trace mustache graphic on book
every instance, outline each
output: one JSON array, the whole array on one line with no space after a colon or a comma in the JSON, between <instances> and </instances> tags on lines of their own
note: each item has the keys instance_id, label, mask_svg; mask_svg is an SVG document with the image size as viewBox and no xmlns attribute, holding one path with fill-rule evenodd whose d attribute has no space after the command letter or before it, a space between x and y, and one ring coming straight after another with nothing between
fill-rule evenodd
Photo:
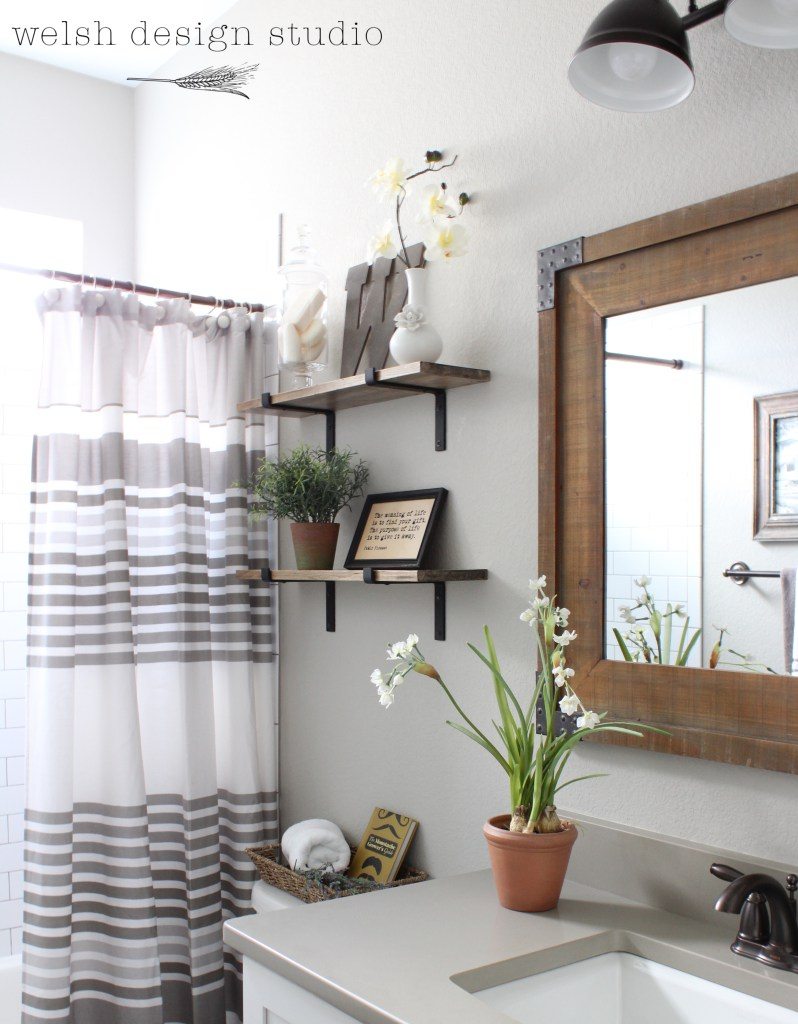
<instances>
[{"instance_id":1,"label":"mustache graphic on book","mask_svg":"<svg viewBox=\"0 0 798 1024\"><path fill-rule=\"evenodd\" d=\"M350 865L348 873L351 878L364 878L384 884L388 884L396 879L400 871L409 848L415 836L418 824L415 819L381 808L375 808Z\"/></svg>"}]
</instances>

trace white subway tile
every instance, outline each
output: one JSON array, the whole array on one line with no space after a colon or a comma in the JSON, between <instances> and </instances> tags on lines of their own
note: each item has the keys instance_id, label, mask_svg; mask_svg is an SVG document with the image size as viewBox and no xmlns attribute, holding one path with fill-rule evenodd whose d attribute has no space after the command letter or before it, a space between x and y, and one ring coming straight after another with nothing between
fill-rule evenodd
<instances>
[{"instance_id":1,"label":"white subway tile","mask_svg":"<svg viewBox=\"0 0 798 1024\"><path fill-rule=\"evenodd\" d=\"M10 699L5 701L5 727L9 729L24 728L26 724L26 701L23 697L16 699Z\"/></svg>"},{"instance_id":2,"label":"white subway tile","mask_svg":"<svg viewBox=\"0 0 798 1024\"><path fill-rule=\"evenodd\" d=\"M3 591L3 607L5 611L26 611L27 607L27 581L20 581L18 582L4 582L2 587Z\"/></svg>"},{"instance_id":3,"label":"white subway tile","mask_svg":"<svg viewBox=\"0 0 798 1024\"><path fill-rule=\"evenodd\" d=\"M4 611L0 613L0 640L25 640L27 629L27 613L24 611L17 611L11 612Z\"/></svg>"},{"instance_id":4,"label":"white subway tile","mask_svg":"<svg viewBox=\"0 0 798 1024\"><path fill-rule=\"evenodd\" d=\"M25 524L29 522L30 512L30 504L29 495L24 493L14 494L4 493L0 495L0 520L4 523L18 523Z\"/></svg>"},{"instance_id":5,"label":"white subway tile","mask_svg":"<svg viewBox=\"0 0 798 1024\"><path fill-rule=\"evenodd\" d=\"M0 670L0 699L7 699L20 698L24 697L26 692L27 674L25 669L6 670Z\"/></svg>"},{"instance_id":6,"label":"white subway tile","mask_svg":"<svg viewBox=\"0 0 798 1024\"><path fill-rule=\"evenodd\" d=\"M23 756L16 756L5 759L6 773L6 780L5 785L12 786L20 785L24 786L26 779L26 758Z\"/></svg>"},{"instance_id":7,"label":"white subway tile","mask_svg":"<svg viewBox=\"0 0 798 1024\"><path fill-rule=\"evenodd\" d=\"M11 929L0 931L0 956L8 956L12 954L12 943L11 939L12 933Z\"/></svg>"},{"instance_id":8,"label":"white subway tile","mask_svg":"<svg viewBox=\"0 0 798 1024\"><path fill-rule=\"evenodd\" d=\"M6 582L23 582L27 580L28 570L28 558L27 553L6 553L4 552L0 554L0 579Z\"/></svg>"},{"instance_id":9,"label":"white subway tile","mask_svg":"<svg viewBox=\"0 0 798 1024\"><path fill-rule=\"evenodd\" d=\"M13 828L13 823L10 819L18 813L21 817L25 804L25 789L24 785L19 785L11 786L7 785L4 787L0 788L0 815L5 814L9 815L9 831L11 832ZM13 837L9 837L11 842L15 841Z\"/></svg>"},{"instance_id":10,"label":"white subway tile","mask_svg":"<svg viewBox=\"0 0 798 1024\"><path fill-rule=\"evenodd\" d=\"M0 757L0 788L7 786L7 759Z\"/></svg>"},{"instance_id":11,"label":"white subway tile","mask_svg":"<svg viewBox=\"0 0 798 1024\"><path fill-rule=\"evenodd\" d=\"M20 850L20 860L18 867L9 867L8 870L17 870L22 868L21 854L24 835L24 814L21 812L8 815L9 842L9 846L19 846Z\"/></svg>"},{"instance_id":12,"label":"white subway tile","mask_svg":"<svg viewBox=\"0 0 798 1024\"><path fill-rule=\"evenodd\" d=\"M20 898L19 900L7 900L4 902L0 902L0 929L11 928L19 928L22 923L22 902Z\"/></svg>"},{"instance_id":13,"label":"white subway tile","mask_svg":"<svg viewBox=\"0 0 798 1024\"><path fill-rule=\"evenodd\" d=\"M608 598L616 598L628 602L632 594L632 578L628 575L608 575L606 578L606 593ZM0 675L0 689L2 686L2 678Z\"/></svg>"},{"instance_id":14,"label":"white subway tile","mask_svg":"<svg viewBox=\"0 0 798 1024\"><path fill-rule=\"evenodd\" d=\"M22 553L27 555L29 548L29 527L25 524L4 524L2 534L2 551L5 553Z\"/></svg>"},{"instance_id":15,"label":"white subway tile","mask_svg":"<svg viewBox=\"0 0 798 1024\"><path fill-rule=\"evenodd\" d=\"M9 836L8 819L6 815L0 815L0 849L2 849L5 844L8 844Z\"/></svg>"},{"instance_id":16,"label":"white subway tile","mask_svg":"<svg viewBox=\"0 0 798 1024\"><path fill-rule=\"evenodd\" d=\"M31 444L29 439L20 437L0 435L0 463L5 466L10 465L24 466L31 464Z\"/></svg>"},{"instance_id":17,"label":"white subway tile","mask_svg":"<svg viewBox=\"0 0 798 1024\"><path fill-rule=\"evenodd\" d=\"M7 465L0 467L0 479L2 483L2 494L24 496L28 500L31 490L31 475L30 464L25 465Z\"/></svg>"},{"instance_id":18,"label":"white subway tile","mask_svg":"<svg viewBox=\"0 0 798 1024\"><path fill-rule=\"evenodd\" d=\"M13 900L22 899L23 893L23 872L21 871L9 872L9 898Z\"/></svg>"},{"instance_id":19,"label":"white subway tile","mask_svg":"<svg viewBox=\"0 0 798 1024\"><path fill-rule=\"evenodd\" d=\"M21 756L25 754L25 734L26 730L23 728L17 728L13 729L4 729L0 730L0 757L8 757Z\"/></svg>"},{"instance_id":20,"label":"white subway tile","mask_svg":"<svg viewBox=\"0 0 798 1024\"><path fill-rule=\"evenodd\" d=\"M20 829L19 837L15 840L0 846L0 872L22 870L23 866L23 856L22 833ZM19 815L20 820L23 815Z\"/></svg>"},{"instance_id":21,"label":"white subway tile","mask_svg":"<svg viewBox=\"0 0 798 1024\"><path fill-rule=\"evenodd\" d=\"M22 953L22 927L17 927L10 930L11 944L11 953L16 956Z\"/></svg>"},{"instance_id":22,"label":"white subway tile","mask_svg":"<svg viewBox=\"0 0 798 1024\"><path fill-rule=\"evenodd\" d=\"M626 552L616 551L614 554L614 575L622 575L627 574L636 577L649 573L649 554L645 551L634 551Z\"/></svg>"},{"instance_id":23,"label":"white subway tile","mask_svg":"<svg viewBox=\"0 0 798 1024\"><path fill-rule=\"evenodd\" d=\"M3 434L21 436L27 441L28 450L30 450L30 443L34 430L36 415L36 409L32 402L30 406L16 405L4 405L2 429Z\"/></svg>"},{"instance_id":24,"label":"white subway tile","mask_svg":"<svg viewBox=\"0 0 798 1024\"><path fill-rule=\"evenodd\" d=\"M26 665L26 640L7 640L3 642L3 651L4 655L3 668L14 670L24 669Z\"/></svg>"}]
</instances>

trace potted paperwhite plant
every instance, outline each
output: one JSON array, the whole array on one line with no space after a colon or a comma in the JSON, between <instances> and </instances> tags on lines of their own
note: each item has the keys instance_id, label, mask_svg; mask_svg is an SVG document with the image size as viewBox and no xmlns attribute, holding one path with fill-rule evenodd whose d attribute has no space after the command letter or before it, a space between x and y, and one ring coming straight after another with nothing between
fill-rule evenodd
<instances>
[{"instance_id":1,"label":"potted paperwhite plant","mask_svg":"<svg viewBox=\"0 0 798 1024\"><path fill-rule=\"evenodd\" d=\"M354 462L354 453L349 450L335 448L330 451L302 445L277 461L262 459L249 483L254 499L250 512L253 519L268 517L290 520L293 545L298 569L311 570L325 570L333 567L339 527L335 520L342 509L350 507L351 501L363 494L369 473L366 462Z\"/></svg>"},{"instance_id":2,"label":"potted paperwhite plant","mask_svg":"<svg viewBox=\"0 0 798 1024\"><path fill-rule=\"evenodd\" d=\"M443 152L431 149L425 155L425 167L415 171L408 170L402 159L393 158L370 178L370 185L379 198L394 204L394 215L371 240L368 253L369 263L378 257L397 258L404 264L408 287L408 299L403 309L395 318L396 330L391 338L390 353L398 364L419 361L435 362L441 355L443 344L440 334L426 319L426 280L424 268L412 268L408 253L403 214L411 183L422 176L439 173L455 164L457 156L445 163ZM457 220L471 199L464 191L455 199L451 198L446 182L429 185L422 193L417 219L422 227L422 236L425 247L425 261L447 263L467 252L467 231Z\"/></svg>"},{"instance_id":3,"label":"potted paperwhite plant","mask_svg":"<svg viewBox=\"0 0 798 1024\"><path fill-rule=\"evenodd\" d=\"M577 638L576 632L568 629L570 611L556 606L545 592L546 577L532 581L529 607L519 616L535 631L538 667L525 693L515 691L504 679L490 630L485 626L485 652L468 645L489 670L500 718L495 726L499 738L495 741L467 715L438 672L423 656L416 634L388 647L387 658L393 665L387 675L377 668L370 679L377 688L380 702L386 708L393 704L396 690L412 672L433 679L441 688L456 711L457 719L446 723L488 751L509 779L510 812L490 818L484 827L499 901L507 909L530 912L547 911L557 905L577 831L572 823L559 819L555 795L566 786L598 775L564 779L564 772L572 752L582 738L605 731L641 737L646 726L635 723L605 721L605 715L585 708L573 688L574 670L567 665L566 650ZM540 702L545 726L542 735L536 735L536 713ZM558 711L570 720L571 729L558 729Z\"/></svg>"}]
</instances>

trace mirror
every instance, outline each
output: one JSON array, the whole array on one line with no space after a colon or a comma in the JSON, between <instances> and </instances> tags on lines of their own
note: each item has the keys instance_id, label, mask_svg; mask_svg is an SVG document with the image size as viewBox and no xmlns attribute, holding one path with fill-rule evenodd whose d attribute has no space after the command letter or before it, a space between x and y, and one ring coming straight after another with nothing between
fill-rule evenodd
<instances>
[{"instance_id":1,"label":"mirror","mask_svg":"<svg viewBox=\"0 0 798 1024\"><path fill-rule=\"evenodd\" d=\"M785 651L781 571L798 567L798 278L787 278L687 301L608 317L605 321L605 658L618 661L775 674L792 674L792 650Z\"/></svg>"}]
</instances>

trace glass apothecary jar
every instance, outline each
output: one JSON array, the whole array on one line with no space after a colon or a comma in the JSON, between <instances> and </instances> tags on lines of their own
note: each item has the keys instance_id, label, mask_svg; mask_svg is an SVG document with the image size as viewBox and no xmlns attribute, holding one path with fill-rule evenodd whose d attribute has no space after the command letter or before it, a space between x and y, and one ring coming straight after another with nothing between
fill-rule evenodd
<instances>
[{"instance_id":1,"label":"glass apothecary jar","mask_svg":"<svg viewBox=\"0 0 798 1024\"><path fill-rule=\"evenodd\" d=\"M310 242L310 230L307 225L301 225L298 230L299 242L289 253L286 261L279 271L282 293L280 324L278 331L279 368L294 375L293 387L304 387L312 385L312 373L327 366L328 345L327 308L328 279Z\"/></svg>"}]
</instances>

